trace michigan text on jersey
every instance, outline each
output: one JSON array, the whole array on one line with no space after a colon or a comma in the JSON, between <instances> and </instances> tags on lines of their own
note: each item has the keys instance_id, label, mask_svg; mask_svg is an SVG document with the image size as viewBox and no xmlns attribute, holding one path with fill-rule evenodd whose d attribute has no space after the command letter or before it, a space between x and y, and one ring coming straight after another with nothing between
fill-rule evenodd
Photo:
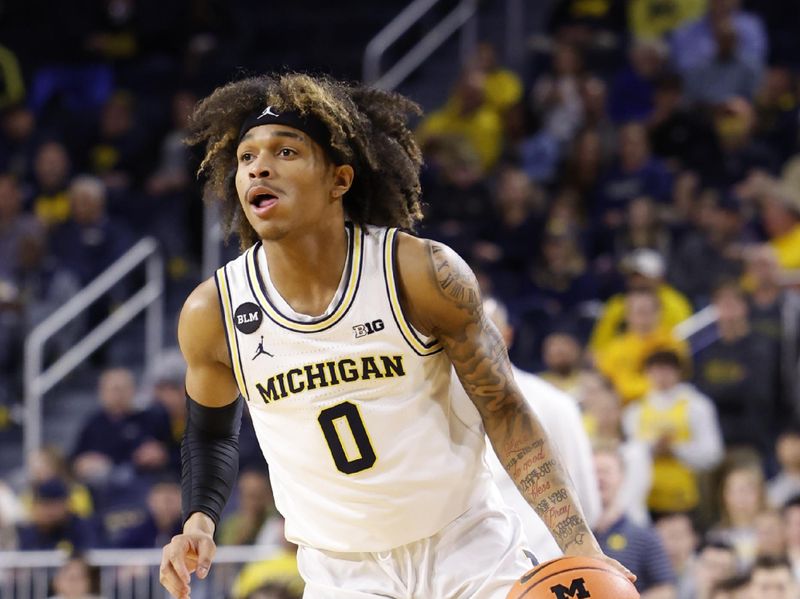
<instances>
[{"instance_id":1,"label":"michigan text on jersey","mask_svg":"<svg viewBox=\"0 0 800 599\"><path fill-rule=\"evenodd\" d=\"M346 358L335 361L321 362L290 369L270 377L266 381L257 383L256 387L265 403L270 403L304 391L363 380L399 377L406 375L402 355L362 356L358 358Z\"/></svg>"}]
</instances>

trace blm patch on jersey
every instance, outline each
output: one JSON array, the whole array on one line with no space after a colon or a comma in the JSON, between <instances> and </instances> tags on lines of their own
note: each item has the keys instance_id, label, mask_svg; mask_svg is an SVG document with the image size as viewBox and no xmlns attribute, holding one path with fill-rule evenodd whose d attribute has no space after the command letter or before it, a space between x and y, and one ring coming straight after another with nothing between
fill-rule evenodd
<instances>
[{"instance_id":1,"label":"blm patch on jersey","mask_svg":"<svg viewBox=\"0 0 800 599\"><path fill-rule=\"evenodd\" d=\"M235 327L241 332L245 334L251 334L258 330L262 321L263 316L261 308L256 304L252 302L245 302L236 308L233 319Z\"/></svg>"}]
</instances>

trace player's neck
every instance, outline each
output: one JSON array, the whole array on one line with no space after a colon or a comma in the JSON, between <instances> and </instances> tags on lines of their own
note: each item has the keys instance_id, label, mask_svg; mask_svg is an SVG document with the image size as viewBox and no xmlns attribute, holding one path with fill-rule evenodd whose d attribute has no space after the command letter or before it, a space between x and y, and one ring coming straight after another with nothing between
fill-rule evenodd
<instances>
[{"instance_id":1,"label":"player's neck","mask_svg":"<svg viewBox=\"0 0 800 599\"><path fill-rule=\"evenodd\" d=\"M264 241L270 278L272 283L283 299L298 313L314 316L320 315L326 310L337 290L347 261L347 235L342 222L334 221L301 233L287 236L277 241Z\"/></svg>"}]
</instances>

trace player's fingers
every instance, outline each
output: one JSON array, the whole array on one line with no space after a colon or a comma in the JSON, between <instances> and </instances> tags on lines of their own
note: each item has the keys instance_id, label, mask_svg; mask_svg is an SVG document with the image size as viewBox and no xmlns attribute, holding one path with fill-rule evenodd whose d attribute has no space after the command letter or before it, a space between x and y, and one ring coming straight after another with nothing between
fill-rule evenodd
<instances>
[{"instance_id":1,"label":"player's fingers","mask_svg":"<svg viewBox=\"0 0 800 599\"><path fill-rule=\"evenodd\" d=\"M609 558L615 567L624 573L627 578L633 583L637 580L637 576L622 564L616 560Z\"/></svg>"},{"instance_id":2,"label":"player's fingers","mask_svg":"<svg viewBox=\"0 0 800 599\"><path fill-rule=\"evenodd\" d=\"M185 541L177 543L173 542L167 550L166 556L169 563L180 580L183 583L188 587L190 580L190 573L186 564L186 555L189 549L188 545Z\"/></svg>"},{"instance_id":3,"label":"player's fingers","mask_svg":"<svg viewBox=\"0 0 800 599\"><path fill-rule=\"evenodd\" d=\"M161 584L171 596L180 599L188 599L190 590L189 585L182 581L174 569L170 561L168 560L163 561L159 571L159 579Z\"/></svg>"},{"instance_id":4,"label":"player's fingers","mask_svg":"<svg viewBox=\"0 0 800 599\"><path fill-rule=\"evenodd\" d=\"M197 544L197 574L200 579L206 578L216 551L216 547L212 539L208 538L201 538Z\"/></svg>"}]
</instances>

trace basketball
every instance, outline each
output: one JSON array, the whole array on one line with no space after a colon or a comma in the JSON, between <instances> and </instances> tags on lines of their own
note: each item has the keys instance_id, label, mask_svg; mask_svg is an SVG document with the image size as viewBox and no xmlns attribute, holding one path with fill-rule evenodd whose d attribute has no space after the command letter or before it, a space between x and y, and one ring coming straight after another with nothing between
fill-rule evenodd
<instances>
[{"instance_id":1,"label":"basketball","mask_svg":"<svg viewBox=\"0 0 800 599\"><path fill-rule=\"evenodd\" d=\"M605 562L594 558L576 556L560 558L543 563L524 574L514 585L506 599L637 599L641 596L632 583L621 573Z\"/></svg>"}]
</instances>

